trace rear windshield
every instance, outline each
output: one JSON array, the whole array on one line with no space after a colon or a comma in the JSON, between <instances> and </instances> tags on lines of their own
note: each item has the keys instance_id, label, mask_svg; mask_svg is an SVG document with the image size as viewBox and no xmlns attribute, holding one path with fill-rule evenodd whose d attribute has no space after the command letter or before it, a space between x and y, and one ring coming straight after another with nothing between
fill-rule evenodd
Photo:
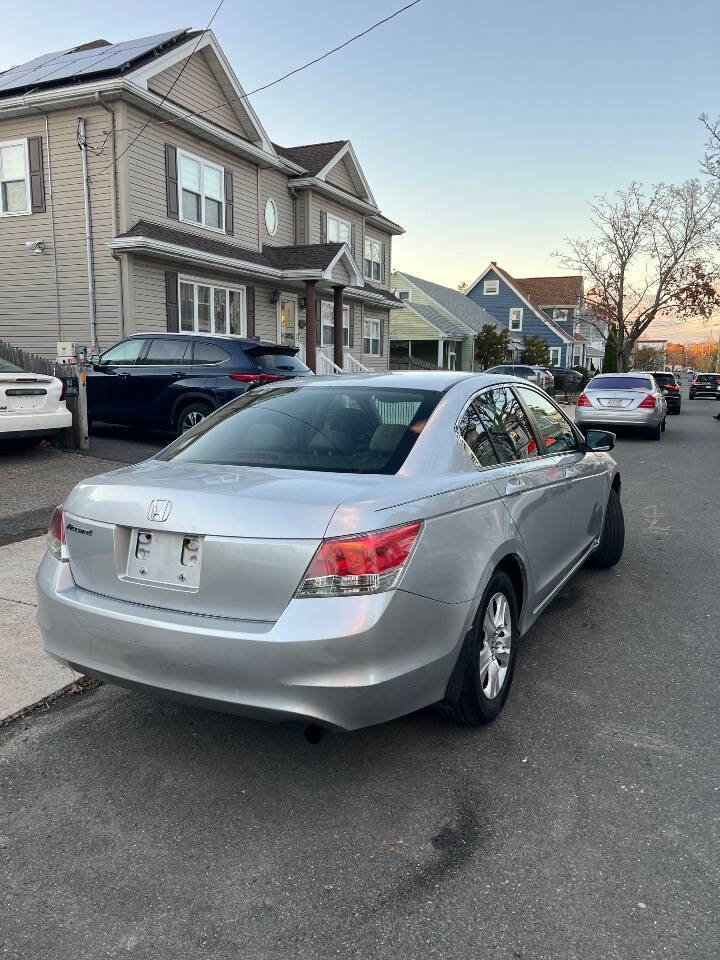
<instances>
[{"instance_id":1,"label":"rear windshield","mask_svg":"<svg viewBox=\"0 0 720 960\"><path fill-rule=\"evenodd\" d=\"M710 382L720 378L720 375L716 374L698 374L695 379L702 381Z\"/></svg>"},{"instance_id":2,"label":"rear windshield","mask_svg":"<svg viewBox=\"0 0 720 960\"><path fill-rule=\"evenodd\" d=\"M10 373L25 372L23 369L1 358L0 359L0 373Z\"/></svg>"},{"instance_id":3,"label":"rear windshield","mask_svg":"<svg viewBox=\"0 0 720 960\"><path fill-rule=\"evenodd\" d=\"M670 373L658 373L653 375L656 381L661 384L675 384L675 377Z\"/></svg>"},{"instance_id":4,"label":"rear windshield","mask_svg":"<svg viewBox=\"0 0 720 960\"><path fill-rule=\"evenodd\" d=\"M610 377L596 376L588 385L585 389L598 390L647 390L651 389L651 380L647 377L620 376Z\"/></svg>"},{"instance_id":5,"label":"rear windshield","mask_svg":"<svg viewBox=\"0 0 720 960\"><path fill-rule=\"evenodd\" d=\"M255 363L263 370L279 370L288 372L305 373L309 373L309 367L293 353L273 352L260 353L252 351L250 355Z\"/></svg>"},{"instance_id":6,"label":"rear windshield","mask_svg":"<svg viewBox=\"0 0 720 960\"><path fill-rule=\"evenodd\" d=\"M441 397L441 392L365 386L302 386L299 381L291 381L287 386L251 391L204 420L196 433L179 439L158 456L159 460L349 473L393 474L401 467Z\"/></svg>"}]
</instances>

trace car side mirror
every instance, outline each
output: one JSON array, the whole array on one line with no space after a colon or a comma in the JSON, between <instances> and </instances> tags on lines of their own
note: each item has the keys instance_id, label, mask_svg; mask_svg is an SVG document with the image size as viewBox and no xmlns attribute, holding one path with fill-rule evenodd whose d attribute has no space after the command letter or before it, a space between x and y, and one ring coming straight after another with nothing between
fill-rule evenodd
<instances>
[{"instance_id":1,"label":"car side mirror","mask_svg":"<svg viewBox=\"0 0 720 960\"><path fill-rule=\"evenodd\" d=\"M609 452L614 448L616 435L612 432L603 430L594 430L587 430L586 438L586 442L589 449L595 452Z\"/></svg>"},{"instance_id":2,"label":"car side mirror","mask_svg":"<svg viewBox=\"0 0 720 960\"><path fill-rule=\"evenodd\" d=\"M100 364L100 354L92 354L88 359L88 363L93 367L98 367Z\"/></svg>"}]
</instances>

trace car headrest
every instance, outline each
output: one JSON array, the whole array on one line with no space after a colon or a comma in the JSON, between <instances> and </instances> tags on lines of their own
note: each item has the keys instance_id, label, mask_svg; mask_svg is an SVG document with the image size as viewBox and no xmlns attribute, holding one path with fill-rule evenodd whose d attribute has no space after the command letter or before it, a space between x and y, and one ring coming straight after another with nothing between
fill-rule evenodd
<instances>
[{"instance_id":1,"label":"car headrest","mask_svg":"<svg viewBox=\"0 0 720 960\"><path fill-rule=\"evenodd\" d=\"M357 434L363 431L368 432L368 420L366 415L362 410L355 408L339 408L332 412L327 423L332 430L343 432L352 435Z\"/></svg>"},{"instance_id":2,"label":"car headrest","mask_svg":"<svg viewBox=\"0 0 720 960\"><path fill-rule=\"evenodd\" d=\"M377 427L372 436L369 446L370 453L391 454L395 450L407 428L402 425L386 424Z\"/></svg>"}]
</instances>

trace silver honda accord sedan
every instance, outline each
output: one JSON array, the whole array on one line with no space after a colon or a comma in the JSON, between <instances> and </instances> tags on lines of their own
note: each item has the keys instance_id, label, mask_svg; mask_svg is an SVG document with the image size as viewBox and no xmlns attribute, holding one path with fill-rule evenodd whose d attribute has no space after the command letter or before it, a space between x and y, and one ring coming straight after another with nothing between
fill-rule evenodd
<instances>
[{"instance_id":1,"label":"silver honda accord sedan","mask_svg":"<svg viewBox=\"0 0 720 960\"><path fill-rule=\"evenodd\" d=\"M382 722L435 703L463 724L485 724L496 717L508 696L520 639L572 574L589 558L602 568L614 565L623 553L624 529L618 468L610 456L614 435L591 430L586 440L541 389L515 378L439 371L306 379L259 388L227 404L150 460L81 482L53 514L46 553L37 573L38 617L46 650L64 665L123 685L225 711L347 730Z\"/></svg>"}]
</instances>

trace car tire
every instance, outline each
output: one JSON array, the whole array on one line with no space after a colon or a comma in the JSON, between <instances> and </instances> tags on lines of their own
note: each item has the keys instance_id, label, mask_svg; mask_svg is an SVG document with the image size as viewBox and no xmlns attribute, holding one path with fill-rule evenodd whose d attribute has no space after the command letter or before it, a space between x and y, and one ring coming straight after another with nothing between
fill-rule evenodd
<instances>
[{"instance_id":1,"label":"car tire","mask_svg":"<svg viewBox=\"0 0 720 960\"><path fill-rule=\"evenodd\" d=\"M689 393L689 400L693 400L695 399L695 395L693 393Z\"/></svg>"},{"instance_id":2,"label":"car tire","mask_svg":"<svg viewBox=\"0 0 720 960\"><path fill-rule=\"evenodd\" d=\"M649 439L656 441L659 441L661 436L661 425L659 422L656 427L649 430L648 433Z\"/></svg>"},{"instance_id":3,"label":"car tire","mask_svg":"<svg viewBox=\"0 0 720 960\"><path fill-rule=\"evenodd\" d=\"M176 418L175 427L175 431L179 437L207 417L212 411L211 407L207 403L200 401L194 401L181 408Z\"/></svg>"},{"instance_id":4,"label":"car tire","mask_svg":"<svg viewBox=\"0 0 720 960\"><path fill-rule=\"evenodd\" d=\"M624 516L620 496L617 490L613 488L610 493L605 515L599 546L591 558L592 565L602 569L608 569L617 564L623 554L625 534Z\"/></svg>"},{"instance_id":5,"label":"car tire","mask_svg":"<svg viewBox=\"0 0 720 960\"><path fill-rule=\"evenodd\" d=\"M666 428L666 418L663 418L663 420L661 424L661 431L664 432L665 432Z\"/></svg>"},{"instance_id":6,"label":"car tire","mask_svg":"<svg viewBox=\"0 0 720 960\"><path fill-rule=\"evenodd\" d=\"M502 710L510 689L515 666L519 636L517 605L514 587L508 575L502 570L496 570L484 592L472 628L466 637L448 686L447 699L438 707L444 716L458 723L469 726L480 726L492 722ZM489 626L495 626L498 630L492 637L488 637Z\"/></svg>"}]
</instances>

